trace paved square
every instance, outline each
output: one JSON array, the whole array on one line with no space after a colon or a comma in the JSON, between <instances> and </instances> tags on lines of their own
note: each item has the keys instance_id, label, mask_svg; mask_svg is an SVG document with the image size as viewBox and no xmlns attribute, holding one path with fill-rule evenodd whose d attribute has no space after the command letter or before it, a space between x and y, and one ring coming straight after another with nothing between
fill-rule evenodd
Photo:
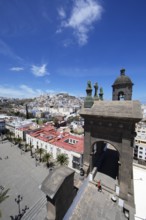
<instances>
[{"instance_id":1,"label":"paved square","mask_svg":"<svg viewBox=\"0 0 146 220\"><path fill-rule=\"evenodd\" d=\"M35 160L35 159L30 157L30 152L24 152L21 156L21 152L20 149L16 146L11 146L11 143L7 142L3 142L5 143L0 143L0 156L3 160L0 160L0 185L4 186L6 188L4 189L10 188L10 191L7 193L11 196L2 203L0 208L2 212L2 216L1 220L7 220L11 219L10 216L14 216L18 214L18 206L15 200L19 194L23 196L23 200L20 204L22 210L25 206L26 205L30 208L39 201L44 201L45 197L44 193L39 189L40 184L41 184L44 179L48 174L49 170L42 163L41 165L36 167ZM8 156L8 159L5 159L6 156Z\"/></svg>"}]
</instances>

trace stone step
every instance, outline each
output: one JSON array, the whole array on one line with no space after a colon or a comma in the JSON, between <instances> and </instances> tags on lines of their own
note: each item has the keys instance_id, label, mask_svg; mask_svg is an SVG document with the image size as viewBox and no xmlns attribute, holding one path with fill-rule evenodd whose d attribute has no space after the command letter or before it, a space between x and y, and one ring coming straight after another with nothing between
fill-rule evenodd
<instances>
[{"instance_id":1,"label":"stone step","mask_svg":"<svg viewBox=\"0 0 146 220\"><path fill-rule=\"evenodd\" d=\"M41 210L45 205L47 201L46 202L46 197L43 197L37 201L34 205L33 207L32 205L32 209L31 207L27 213L26 211L26 215L25 213L24 216L20 219L25 220L33 220L35 217Z\"/></svg>"}]
</instances>

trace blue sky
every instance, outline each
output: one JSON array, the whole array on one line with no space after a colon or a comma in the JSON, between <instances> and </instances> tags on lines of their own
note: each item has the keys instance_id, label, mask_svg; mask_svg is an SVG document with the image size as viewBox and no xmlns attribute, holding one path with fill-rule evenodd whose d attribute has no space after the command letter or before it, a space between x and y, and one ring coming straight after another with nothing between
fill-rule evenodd
<instances>
[{"instance_id":1,"label":"blue sky","mask_svg":"<svg viewBox=\"0 0 146 220\"><path fill-rule=\"evenodd\" d=\"M127 75L132 79L134 84L133 91L133 99L138 99L143 102L146 102L146 10L146 0L123 0L119 1L115 0L55 0L0 0L0 92L0 96L11 97L19 97L21 98L39 96L40 94L49 93L67 92L70 94L78 96L86 96L85 92L87 81L91 80L92 84L98 82L99 87L103 87L104 93L104 99L112 99L112 88L111 86L120 74L120 69L125 67Z\"/></svg>"}]
</instances>

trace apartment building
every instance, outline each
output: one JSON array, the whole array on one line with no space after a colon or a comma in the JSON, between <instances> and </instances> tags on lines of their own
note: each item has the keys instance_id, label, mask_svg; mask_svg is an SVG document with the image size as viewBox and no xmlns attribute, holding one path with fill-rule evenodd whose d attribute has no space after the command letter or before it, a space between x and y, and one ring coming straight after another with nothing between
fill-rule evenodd
<instances>
[{"instance_id":1,"label":"apartment building","mask_svg":"<svg viewBox=\"0 0 146 220\"><path fill-rule=\"evenodd\" d=\"M84 140L83 137L74 136L67 132L61 131L56 130L53 125L46 125L39 130L35 132L31 132L28 134L26 134L26 143L33 145L34 149L37 149L42 148L47 152L48 152L52 154L53 159L56 159L58 155L62 153L67 155L69 161L68 166L73 169L79 172L81 165L82 167L83 151L83 144Z\"/></svg>"},{"instance_id":2,"label":"apartment building","mask_svg":"<svg viewBox=\"0 0 146 220\"><path fill-rule=\"evenodd\" d=\"M146 122L143 121L143 122L138 123L136 127L136 132L137 134L135 138L134 147L134 158L139 160L139 162L143 162L146 161Z\"/></svg>"}]
</instances>

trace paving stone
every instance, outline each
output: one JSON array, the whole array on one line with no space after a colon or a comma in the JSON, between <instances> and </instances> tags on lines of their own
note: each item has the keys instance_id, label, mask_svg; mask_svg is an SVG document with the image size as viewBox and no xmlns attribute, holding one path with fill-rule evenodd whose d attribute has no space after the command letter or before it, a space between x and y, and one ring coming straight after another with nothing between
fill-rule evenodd
<instances>
[{"instance_id":1,"label":"paving stone","mask_svg":"<svg viewBox=\"0 0 146 220\"><path fill-rule=\"evenodd\" d=\"M1 205L2 216L1 220L6 220L10 219L10 216L14 216L18 214L18 206L15 200L19 194L23 196L23 200L20 204L22 209L23 208L24 208L26 204L30 209L41 197L46 197L43 193L39 188L39 187L43 180L48 174L48 169L46 168L41 164L40 166L36 167L35 164L35 160L30 157L30 152L27 152L21 155L21 153L20 149L16 146L12 146L12 148L10 142L5 142L4 144L0 143L0 157L2 157L2 160L0 160L0 185L4 186L6 188L4 189L10 188L10 189L9 193L10 197L4 201ZM9 159L4 159L7 155Z\"/></svg>"}]
</instances>

